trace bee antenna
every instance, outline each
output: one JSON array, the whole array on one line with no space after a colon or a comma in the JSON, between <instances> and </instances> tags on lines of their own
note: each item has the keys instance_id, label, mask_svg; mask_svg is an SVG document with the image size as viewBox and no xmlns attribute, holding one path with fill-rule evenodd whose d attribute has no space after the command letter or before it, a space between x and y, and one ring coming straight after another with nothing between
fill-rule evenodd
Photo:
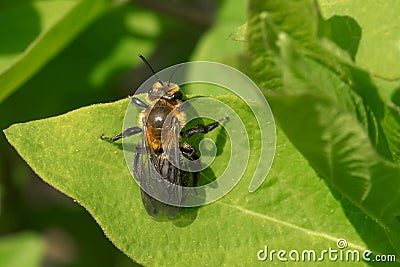
<instances>
[{"instance_id":1,"label":"bee antenna","mask_svg":"<svg viewBox=\"0 0 400 267\"><path fill-rule=\"evenodd\" d=\"M142 60L149 68L153 74L157 79L158 82L162 85L163 85L163 83L156 73L152 66L150 64L144 56L140 54L137 55L142 59Z\"/></svg>"},{"instance_id":2,"label":"bee antenna","mask_svg":"<svg viewBox=\"0 0 400 267\"><path fill-rule=\"evenodd\" d=\"M171 80L177 71L183 64L179 64L181 65L176 66L172 73L171 73L170 77L168 81L168 86L170 86L170 84Z\"/></svg>"}]
</instances>

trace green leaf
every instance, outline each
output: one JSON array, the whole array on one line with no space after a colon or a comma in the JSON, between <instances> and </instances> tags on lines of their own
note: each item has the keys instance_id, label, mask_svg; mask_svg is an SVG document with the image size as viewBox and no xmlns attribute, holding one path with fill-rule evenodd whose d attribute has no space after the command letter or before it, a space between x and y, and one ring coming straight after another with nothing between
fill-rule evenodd
<instances>
[{"instance_id":1,"label":"green leaf","mask_svg":"<svg viewBox=\"0 0 400 267\"><path fill-rule=\"evenodd\" d=\"M314 168L324 176L338 191L349 199L382 225L388 232L398 250L398 240L394 237L400 234L399 222L397 217L400 212L399 206L400 169L392 163L384 160L375 152L363 129L353 117L347 114L328 99L314 94L305 94L296 95L270 96L269 100L274 111L279 114L279 121L288 136L296 146L310 162ZM301 128L301 134L298 133Z\"/></svg>"},{"instance_id":2,"label":"green leaf","mask_svg":"<svg viewBox=\"0 0 400 267\"><path fill-rule=\"evenodd\" d=\"M233 41L228 39L229 33L233 31L236 28L244 24L246 20L246 14L245 12L246 0L227 0L222 2L221 6L215 20L216 20L213 26L202 38L197 45L195 50L190 60L207 60L220 62L229 60L229 58L243 51L243 43Z\"/></svg>"},{"instance_id":3,"label":"green leaf","mask_svg":"<svg viewBox=\"0 0 400 267\"><path fill-rule=\"evenodd\" d=\"M334 32L346 32L346 28L352 26L342 24L338 25L332 24L328 28L328 23L321 18L318 7L313 0L296 1L295 6L302 5L297 14L293 12L286 12L287 7L290 11L293 3L286 2L287 6L282 6L282 3L276 4L272 1L265 3L256 1L251 5L261 9L250 9L251 25L248 32L249 52L254 61L253 66L257 81L260 86L270 89L281 89L282 85L281 77L283 71L279 56L281 52L277 45L280 41L278 35L282 33L288 34L293 45L309 58L317 62L322 62L325 66L333 71L332 76L346 84L348 90L338 89L332 84L325 90L334 92L338 95L344 94L339 101L349 102L345 105L351 108L353 102L353 113L366 128L371 140L382 155L396 161L400 160L400 125L400 111L392 102L380 95L388 94L374 84L374 79L366 72L350 63L340 42L334 38ZM312 19L306 20L310 23L298 24L297 18L311 13ZM322 87L318 85L319 76L315 75L315 88ZM298 69L298 73L307 73L306 70ZM295 89L296 85L291 85L291 89ZM362 107L363 111L359 110L360 102ZM297 24L291 27L291 23Z\"/></svg>"},{"instance_id":4,"label":"green leaf","mask_svg":"<svg viewBox=\"0 0 400 267\"><path fill-rule=\"evenodd\" d=\"M247 25L246 23L242 25L235 29L235 31L231 33L228 37L229 40L232 40L241 42L245 42L245 34L247 31Z\"/></svg>"},{"instance_id":5,"label":"green leaf","mask_svg":"<svg viewBox=\"0 0 400 267\"><path fill-rule=\"evenodd\" d=\"M103 0L99 1L87 0L78 1L58 0L56 1L37 1L8 5L0 9L0 24L5 26L0 29L0 35L2 39L0 46L0 102L8 96L27 80L31 77L65 46L83 29L110 6L110 2Z\"/></svg>"},{"instance_id":6,"label":"green leaf","mask_svg":"<svg viewBox=\"0 0 400 267\"><path fill-rule=\"evenodd\" d=\"M326 95L346 111L352 114L364 127L369 136L370 141L383 157L384 156L391 160L398 159L397 149L400 140L396 134L391 128L397 129L395 120L399 113L395 108L384 102L380 96L376 87L372 82L368 74L354 67L344 65L343 69L347 67L349 77L345 80L351 80L351 84L345 81L335 73L322 65L296 51L296 48L288 38L281 38L280 42L282 49L282 77L285 89L292 92L307 91L318 91ZM384 124L385 120L393 120L387 125ZM393 141L393 145L388 144L388 140Z\"/></svg>"},{"instance_id":7,"label":"green leaf","mask_svg":"<svg viewBox=\"0 0 400 267\"><path fill-rule=\"evenodd\" d=\"M297 17L306 16L302 8L297 12L284 12L291 8L294 1L279 2L278 6L273 0L267 3L255 0L250 11L252 19L248 30L249 50L253 57L274 64L276 79L280 81L279 93L265 90L275 116L289 138L315 169L342 195L358 206L369 216L379 223L386 232L396 250L400 253L400 241L394 236L399 236L400 226L399 218L400 210L400 168L398 164L400 140L400 110L384 98L368 73L355 66L346 58L345 52L351 57L353 47L342 46L339 39L335 39L335 32L339 32L341 28L326 28L326 22L322 21L314 1L295 1L295 4L308 6L307 10L315 10L308 15L314 18L310 23L291 25L297 22ZM266 85L272 71L255 64L260 79L264 79Z\"/></svg>"},{"instance_id":8,"label":"green leaf","mask_svg":"<svg viewBox=\"0 0 400 267\"><path fill-rule=\"evenodd\" d=\"M5 267L37 267L42 266L42 262L44 253L44 242L40 237L35 234L31 233L23 233L14 235L0 238L0 266Z\"/></svg>"},{"instance_id":9,"label":"green leaf","mask_svg":"<svg viewBox=\"0 0 400 267\"><path fill-rule=\"evenodd\" d=\"M400 2L394 0L382 2L378 2L373 0L365 1L358 0L356 1L339 1L319 0L322 14L330 23L335 24L347 21L345 28L350 29L356 34L353 29L361 28L360 36L359 45L356 50L355 60L358 65L376 75L388 79L400 79L400 55L399 51L400 45L400 25L398 22L398 11L400 8ZM342 42L352 43L351 37Z\"/></svg>"},{"instance_id":10,"label":"green leaf","mask_svg":"<svg viewBox=\"0 0 400 267\"><path fill-rule=\"evenodd\" d=\"M229 37L229 33L246 22L246 0L227 0L222 2L218 10L213 26L202 37L197 44L195 49L190 58L193 61L213 61L237 67L242 64L242 59L239 54L243 53L244 42L240 42L234 41ZM226 94L226 89L219 86L207 87L194 84L185 85L185 89L189 94L198 95L208 95L211 93L215 95L222 94ZM187 76L191 76L190 72Z\"/></svg>"},{"instance_id":11,"label":"green leaf","mask_svg":"<svg viewBox=\"0 0 400 267\"><path fill-rule=\"evenodd\" d=\"M252 177L252 171L258 162L259 141L250 139L252 149L249 165L244 176L237 186L223 198L206 206L198 208L181 209L179 218L168 222L157 222L149 217L142 206L139 188L131 176L125 162L121 145L108 143L99 139L100 134L115 134L121 131L124 115L129 101L125 99L114 103L95 105L79 109L57 117L14 125L4 131L8 140L38 175L45 181L74 199L89 211L113 243L127 255L144 265L170 266L207 265L248 266L258 263L257 254L266 245L271 249L301 250L314 249L320 253L323 249L336 248L336 239L345 238L349 245L348 249L362 250L367 248L377 253L393 254L391 247L379 226L346 200L331 193L331 189L317 175L305 160L286 138L282 131L278 131L278 141L276 158L266 183L253 193L248 193L248 186ZM230 105L242 119L250 136L257 136L257 123L245 103L233 96L214 96L219 100ZM215 160L214 167L202 175L220 171L229 156L229 143L224 143L220 137L221 131L207 137L218 140L216 145L223 151ZM353 266L354 262L341 262L341 266ZM240 158L244 155L233 155Z\"/></svg>"}]
</instances>

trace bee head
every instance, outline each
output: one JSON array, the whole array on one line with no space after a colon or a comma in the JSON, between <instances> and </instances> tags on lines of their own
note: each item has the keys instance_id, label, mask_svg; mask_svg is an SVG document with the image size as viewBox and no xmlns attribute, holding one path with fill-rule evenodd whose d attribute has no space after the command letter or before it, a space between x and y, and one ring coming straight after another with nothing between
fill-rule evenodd
<instances>
[{"instance_id":1,"label":"bee head","mask_svg":"<svg viewBox=\"0 0 400 267\"><path fill-rule=\"evenodd\" d=\"M161 98L170 99L174 94L180 90L178 85L177 85L173 83L157 81L153 86L148 93L148 97L150 101L154 101L159 99Z\"/></svg>"},{"instance_id":2,"label":"bee head","mask_svg":"<svg viewBox=\"0 0 400 267\"><path fill-rule=\"evenodd\" d=\"M161 81L159 77L152 67L146 59L145 57L139 54L139 56L149 68L152 72L155 77L156 77L157 81L149 91L148 94L148 98L150 101L154 101L162 98L166 100L173 101L178 101L182 100L182 93L178 90L180 90L178 85L170 82L172 78L181 65L178 65L173 71L168 81L169 82L165 82Z\"/></svg>"}]
</instances>

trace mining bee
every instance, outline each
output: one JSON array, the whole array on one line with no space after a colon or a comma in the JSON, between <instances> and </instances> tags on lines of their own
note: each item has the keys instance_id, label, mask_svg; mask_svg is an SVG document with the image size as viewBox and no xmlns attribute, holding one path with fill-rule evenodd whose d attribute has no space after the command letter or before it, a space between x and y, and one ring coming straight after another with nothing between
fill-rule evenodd
<instances>
[{"instance_id":1,"label":"mining bee","mask_svg":"<svg viewBox=\"0 0 400 267\"><path fill-rule=\"evenodd\" d=\"M138 55L149 68L157 80L147 94L147 104L138 98L132 96L129 101L143 110L139 117L139 126L131 127L112 137L101 136L102 140L114 142L122 138L141 133L142 137L141 145L137 145L133 166L133 172L135 177L140 183L142 201L148 214L153 217L163 214L170 218L174 218L177 214L180 204L185 197L180 186L187 187L195 187L197 184L198 174L197 170L192 172L185 167L184 157L191 162L199 162L195 147L188 143L183 141L182 137L188 138L197 133L205 134L216 128L223 121L228 120L228 116L207 125L200 124L181 132L180 130L185 124L185 114L181 109L183 101L183 95L178 85L170 82L177 68L173 71L168 82L161 81L152 67L143 56ZM157 199L166 197L170 200L167 204Z\"/></svg>"}]
</instances>

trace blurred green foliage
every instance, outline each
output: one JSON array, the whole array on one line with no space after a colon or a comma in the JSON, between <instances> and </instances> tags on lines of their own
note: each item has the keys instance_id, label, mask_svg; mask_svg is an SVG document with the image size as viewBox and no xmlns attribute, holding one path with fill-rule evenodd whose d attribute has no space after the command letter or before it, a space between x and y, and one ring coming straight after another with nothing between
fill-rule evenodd
<instances>
[{"instance_id":1,"label":"blurred green foliage","mask_svg":"<svg viewBox=\"0 0 400 267\"><path fill-rule=\"evenodd\" d=\"M44 251L44 242L38 235L34 233L25 232L14 235L11 235L0 240L0 266L5 267L21 266L30 267L40 266L42 259Z\"/></svg>"}]
</instances>

